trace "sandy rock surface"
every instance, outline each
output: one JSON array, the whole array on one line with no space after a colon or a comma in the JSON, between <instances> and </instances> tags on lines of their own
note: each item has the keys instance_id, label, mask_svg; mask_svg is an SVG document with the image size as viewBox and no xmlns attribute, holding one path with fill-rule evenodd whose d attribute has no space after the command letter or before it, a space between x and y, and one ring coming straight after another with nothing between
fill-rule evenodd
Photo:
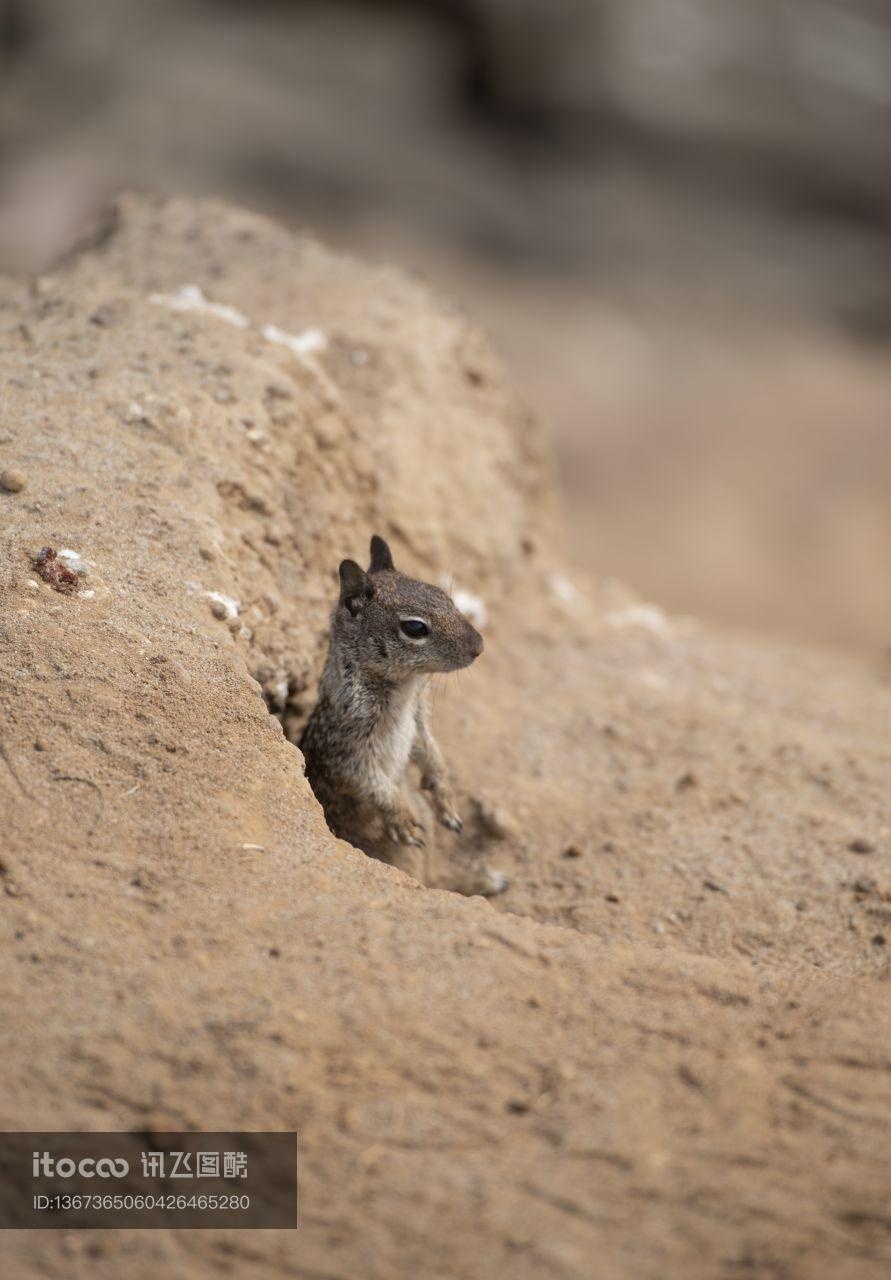
<instances>
[{"instance_id":1,"label":"sandy rock surface","mask_svg":"<svg viewBox=\"0 0 891 1280\"><path fill-rule=\"evenodd\" d=\"M879 673L845 660L718 635L572 572L563 561L547 443L512 395L484 340L462 315L398 273L335 257L257 217L217 205L128 201L96 240L44 278L0 288L0 466L27 481L0 492L0 904L4 943L3 1128L297 1129L301 1142L300 1230L288 1232L6 1233L3 1274L25 1277L292 1276L307 1280L475 1277L885 1277L891 1264L891 1022L887 954L891 941L891 690ZM362 553L372 528L388 536L405 569L450 582L487 621L485 658L437 692L436 716L473 846L511 876L511 889L493 903L423 887L332 839L307 786L293 738L309 711L340 557ZM57 590L33 565L50 545L77 578L76 590Z\"/></svg>"}]
</instances>

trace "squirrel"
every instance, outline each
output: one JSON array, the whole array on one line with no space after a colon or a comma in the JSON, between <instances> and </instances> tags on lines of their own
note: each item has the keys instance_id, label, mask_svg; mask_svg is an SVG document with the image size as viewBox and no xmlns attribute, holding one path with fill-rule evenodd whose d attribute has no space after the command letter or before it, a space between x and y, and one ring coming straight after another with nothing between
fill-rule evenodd
<instances>
[{"instance_id":1,"label":"squirrel","mask_svg":"<svg viewBox=\"0 0 891 1280\"><path fill-rule=\"evenodd\" d=\"M374 534L370 546L370 565L367 572L349 558L339 565L340 595L332 614L328 656L320 679L318 702L299 741L307 778L334 835L427 883L427 849L433 835L423 809L404 785L409 763L419 766L421 787L438 822L456 834L464 827L455 807L444 759L429 726L428 684L431 675L467 668L483 651L484 639L443 590L397 572L390 549L384 538ZM499 893L508 883L502 874L477 866L470 880L456 886L462 892Z\"/></svg>"}]
</instances>

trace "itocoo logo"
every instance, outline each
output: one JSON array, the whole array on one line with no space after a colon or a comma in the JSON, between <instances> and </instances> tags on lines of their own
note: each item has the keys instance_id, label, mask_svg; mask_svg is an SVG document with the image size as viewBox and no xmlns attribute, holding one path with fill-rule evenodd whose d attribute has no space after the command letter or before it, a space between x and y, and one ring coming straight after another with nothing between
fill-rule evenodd
<instances>
[{"instance_id":1,"label":"itocoo logo","mask_svg":"<svg viewBox=\"0 0 891 1280\"><path fill-rule=\"evenodd\" d=\"M69 1178L78 1175L85 1178L99 1177L106 1178L121 1178L129 1173L129 1162L123 1158L114 1159L106 1157L99 1158L85 1157L78 1161L65 1157L56 1160L48 1151L39 1152L35 1151L32 1154L32 1173L34 1177L54 1177Z\"/></svg>"}]
</instances>

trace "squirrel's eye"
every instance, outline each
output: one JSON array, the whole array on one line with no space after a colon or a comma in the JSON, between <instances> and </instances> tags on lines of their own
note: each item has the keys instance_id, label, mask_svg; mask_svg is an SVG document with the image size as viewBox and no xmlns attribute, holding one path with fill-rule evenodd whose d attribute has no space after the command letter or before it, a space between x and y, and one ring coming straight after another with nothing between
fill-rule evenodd
<instances>
[{"instance_id":1,"label":"squirrel's eye","mask_svg":"<svg viewBox=\"0 0 891 1280\"><path fill-rule=\"evenodd\" d=\"M429 629L426 623L418 619L406 619L400 621L400 627L404 634L410 638L415 639L419 639L425 637L429 634Z\"/></svg>"}]
</instances>

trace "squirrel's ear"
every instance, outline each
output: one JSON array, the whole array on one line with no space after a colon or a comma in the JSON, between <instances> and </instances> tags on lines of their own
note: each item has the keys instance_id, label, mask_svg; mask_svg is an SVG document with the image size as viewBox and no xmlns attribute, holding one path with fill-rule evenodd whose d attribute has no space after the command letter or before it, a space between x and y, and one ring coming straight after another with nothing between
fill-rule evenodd
<instances>
[{"instance_id":1,"label":"squirrel's ear","mask_svg":"<svg viewBox=\"0 0 891 1280\"><path fill-rule=\"evenodd\" d=\"M373 587L365 573L355 561L347 559L339 565L340 589L340 603L345 605L350 613L355 617L374 593Z\"/></svg>"},{"instance_id":2,"label":"squirrel's ear","mask_svg":"<svg viewBox=\"0 0 891 1280\"><path fill-rule=\"evenodd\" d=\"M375 573L386 570L393 570L395 566L389 546L383 538L376 534L371 537L370 549L371 559L369 573Z\"/></svg>"}]
</instances>

